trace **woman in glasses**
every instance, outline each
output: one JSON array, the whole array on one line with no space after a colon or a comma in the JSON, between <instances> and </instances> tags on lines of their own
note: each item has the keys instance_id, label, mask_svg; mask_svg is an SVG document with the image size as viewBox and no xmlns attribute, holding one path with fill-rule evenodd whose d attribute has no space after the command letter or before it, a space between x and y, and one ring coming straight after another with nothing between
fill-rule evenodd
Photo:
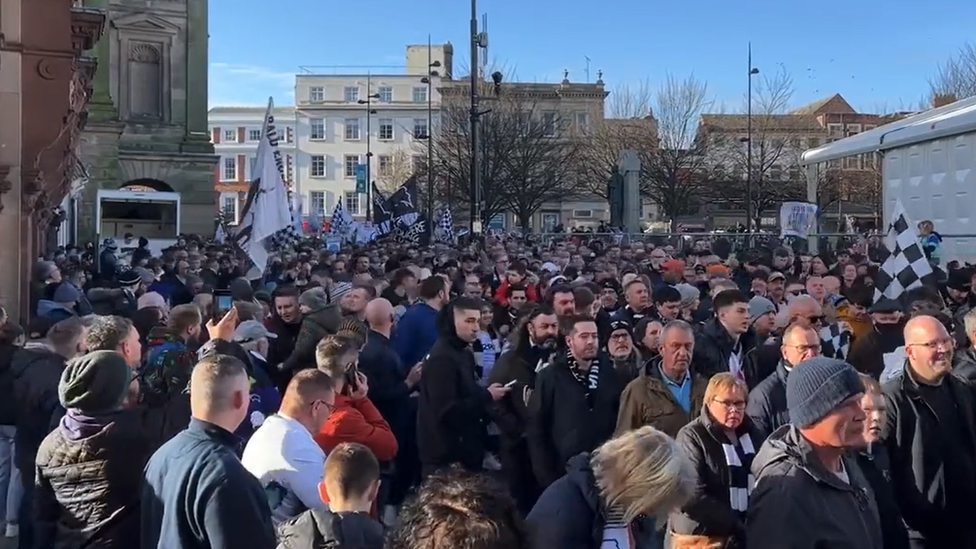
<instances>
[{"instance_id":1,"label":"woman in glasses","mask_svg":"<svg viewBox=\"0 0 976 549\"><path fill-rule=\"evenodd\" d=\"M745 413L749 390L744 382L728 372L714 375L707 386L702 413L693 421L681 429L676 439L694 465L697 473L695 496L670 517L669 525L670 547L674 549L705 547L745 547L745 516L753 482L750 472L750 465L764 438Z\"/></svg>"}]
</instances>

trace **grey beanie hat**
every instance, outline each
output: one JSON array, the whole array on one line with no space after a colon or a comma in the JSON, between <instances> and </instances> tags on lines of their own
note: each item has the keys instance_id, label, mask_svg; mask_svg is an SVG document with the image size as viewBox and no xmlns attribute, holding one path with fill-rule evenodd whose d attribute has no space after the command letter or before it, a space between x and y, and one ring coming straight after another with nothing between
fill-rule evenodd
<instances>
[{"instance_id":1,"label":"grey beanie hat","mask_svg":"<svg viewBox=\"0 0 976 549\"><path fill-rule=\"evenodd\" d=\"M700 298L700 290L696 287L690 284L685 283L681 283L674 286L677 289L681 297L680 308L686 308L691 307L695 302L695 300Z\"/></svg>"},{"instance_id":2,"label":"grey beanie hat","mask_svg":"<svg viewBox=\"0 0 976 549\"><path fill-rule=\"evenodd\" d=\"M301 294L298 301L300 305L308 307L312 311L317 311L323 309L329 304L328 297L324 288L320 287L316 287L305 291Z\"/></svg>"},{"instance_id":3,"label":"grey beanie hat","mask_svg":"<svg viewBox=\"0 0 976 549\"><path fill-rule=\"evenodd\" d=\"M814 425L849 398L864 392L864 386L855 369L849 364L841 360L824 357L815 357L799 363L790 373L787 379L786 395L790 421L796 428L804 428Z\"/></svg>"},{"instance_id":4,"label":"grey beanie hat","mask_svg":"<svg viewBox=\"0 0 976 549\"><path fill-rule=\"evenodd\" d=\"M75 409L89 414L115 411L121 407L128 392L133 373L122 355L114 351L96 351L70 360L62 373L58 388L59 401L65 409Z\"/></svg>"}]
</instances>

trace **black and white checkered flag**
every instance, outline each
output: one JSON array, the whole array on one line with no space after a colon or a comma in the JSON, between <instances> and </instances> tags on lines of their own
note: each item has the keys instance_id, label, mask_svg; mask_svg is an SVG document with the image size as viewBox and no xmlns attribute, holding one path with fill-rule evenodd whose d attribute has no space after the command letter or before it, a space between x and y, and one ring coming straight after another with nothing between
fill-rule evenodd
<instances>
[{"instance_id":1,"label":"black and white checkered flag","mask_svg":"<svg viewBox=\"0 0 976 549\"><path fill-rule=\"evenodd\" d=\"M441 240L445 242L453 242L455 238L452 215L450 209L444 208L440 217L439 226L441 230Z\"/></svg>"},{"instance_id":2,"label":"black and white checkered flag","mask_svg":"<svg viewBox=\"0 0 976 549\"><path fill-rule=\"evenodd\" d=\"M846 360L849 353L852 337L850 327L839 323L834 323L824 327L820 330L820 334L822 351L823 356L842 360Z\"/></svg>"},{"instance_id":3,"label":"black and white checkered flag","mask_svg":"<svg viewBox=\"0 0 976 549\"><path fill-rule=\"evenodd\" d=\"M882 298L897 300L906 291L925 285L934 276L934 272L919 243L916 227L909 219L900 199L894 207L885 242L890 254L876 274L874 300L875 304Z\"/></svg>"}]
</instances>

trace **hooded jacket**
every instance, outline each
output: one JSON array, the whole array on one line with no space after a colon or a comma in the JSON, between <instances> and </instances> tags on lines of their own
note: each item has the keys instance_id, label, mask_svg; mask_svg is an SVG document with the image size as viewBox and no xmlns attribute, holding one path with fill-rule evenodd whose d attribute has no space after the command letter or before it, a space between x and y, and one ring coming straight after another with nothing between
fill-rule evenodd
<instances>
[{"instance_id":1,"label":"hooded jacket","mask_svg":"<svg viewBox=\"0 0 976 549\"><path fill-rule=\"evenodd\" d=\"M27 342L24 348L16 350L11 360L11 369L16 407L15 463L24 475L33 475L37 450L44 438L57 425L64 414L64 409L58 400L58 384L67 360L42 342Z\"/></svg>"},{"instance_id":2,"label":"hooded jacket","mask_svg":"<svg viewBox=\"0 0 976 549\"><path fill-rule=\"evenodd\" d=\"M457 334L453 317L453 305L448 305L441 310L437 319L438 337L423 363L423 375L419 384L417 424L418 450L421 463L425 471L431 471L457 463L470 471L480 471L485 451L485 431L488 407L492 400L487 390L480 385L475 360L469 344L461 339Z\"/></svg>"},{"instance_id":3,"label":"hooded jacket","mask_svg":"<svg viewBox=\"0 0 976 549\"><path fill-rule=\"evenodd\" d=\"M785 425L771 434L754 459L751 468L756 484L750 498L746 521L746 537L749 549L883 549L882 534L877 505L870 485L854 459L847 457L841 458L850 482L845 482L824 467L815 455L811 446L793 425Z\"/></svg>"},{"instance_id":4,"label":"hooded jacket","mask_svg":"<svg viewBox=\"0 0 976 549\"><path fill-rule=\"evenodd\" d=\"M304 316L295 343L293 353L283 361L282 370L286 372L294 372L302 369L315 367L315 349L319 341L326 336L337 334L342 318L337 304L330 304L318 310L310 312Z\"/></svg>"}]
</instances>

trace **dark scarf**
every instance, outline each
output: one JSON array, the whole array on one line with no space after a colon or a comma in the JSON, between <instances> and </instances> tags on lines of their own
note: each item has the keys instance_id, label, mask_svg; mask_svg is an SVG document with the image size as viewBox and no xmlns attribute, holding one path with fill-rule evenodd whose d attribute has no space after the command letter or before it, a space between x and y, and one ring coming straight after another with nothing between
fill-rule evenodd
<instances>
[{"instance_id":1,"label":"dark scarf","mask_svg":"<svg viewBox=\"0 0 976 549\"><path fill-rule=\"evenodd\" d=\"M586 398L588 405L592 407L596 391L599 384L599 360L592 361L588 371L582 371L578 362L570 351L566 351L567 365L574 378L584 387L586 394Z\"/></svg>"}]
</instances>

